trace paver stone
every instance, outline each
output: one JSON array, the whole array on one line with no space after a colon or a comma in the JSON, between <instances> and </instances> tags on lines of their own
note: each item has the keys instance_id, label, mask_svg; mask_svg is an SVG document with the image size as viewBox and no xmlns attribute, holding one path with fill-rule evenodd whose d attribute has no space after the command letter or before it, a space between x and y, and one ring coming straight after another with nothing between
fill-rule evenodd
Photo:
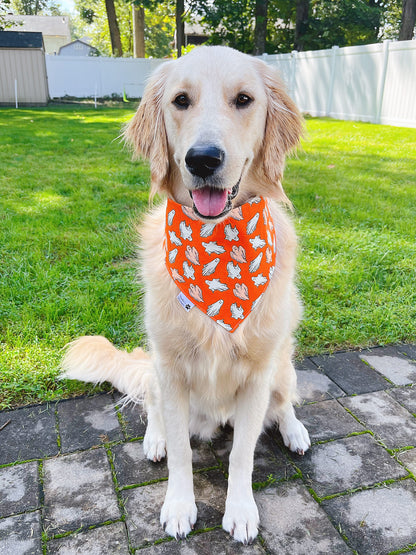
<instances>
[{"instance_id":1,"label":"paver stone","mask_svg":"<svg viewBox=\"0 0 416 555\"><path fill-rule=\"evenodd\" d=\"M160 511L163 504L167 486L167 481L131 489L127 489L122 492L127 515L127 525L131 542L136 548L144 545L148 542L153 542L160 538L167 537L160 526ZM198 511L198 517L194 529L203 529L221 524L224 510L227 487L227 483L221 472L216 471L198 472L194 474L194 482L195 498Z\"/></svg>"},{"instance_id":2,"label":"paver stone","mask_svg":"<svg viewBox=\"0 0 416 555\"><path fill-rule=\"evenodd\" d=\"M0 553L6 555L42 555L40 512L38 511L29 513L25 513L8 517L0 520Z\"/></svg>"},{"instance_id":3,"label":"paver stone","mask_svg":"<svg viewBox=\"0 0 416 555\"><path fill-rule=\"evenodd\" d=\"M123 523L116 523L75 534L48 542L48 555L79 555L83 554L88 555L129 555L129 551L128 546L125 527Z\"/></svg>"},{"instance_id":4,"label":"paver stone","mask_svg":"<svg viewBox=\"0 0 416 555\"><path fill-rule=\"evenodd\" d=\"M411 387L407 387L395 388L389 391L389 394L409 411L415 415L416 415L416 385Z\"/></svg>"},{"instance_id":5,"label":"paver stone","mask_svg":"<svg viewBox=\"0 0 416 555\"><path fill-rule=\"evenodd\" d=\"M132 402L124 403L123 400L123 396L117 394L114 396L119 407L119 411L125 423L125 427L127 434L127 438L143 438L145 434L147 425L147 416L141 404L136 404Z\"/></svg>"},{"instance_id":6,"label":"paver stone","mask_svg":"<svg viewBox=\"0 0 416 555\"><path fill-rule=\"evenodd\" d=\"M358 422L335 400L330 400L302 406L296 409L297 416L307 429L312 441L319 441L340 438L352 433L363 431L363 426Z\"/></svg>"},{"instance_id":7,"label":"paver stone","mask_svg":"<svg viewBox=\"0 0 416 555\"><path fill-rule=\"evenodd\" d=\"M0 517L34 509L39 508L39 487L38 462L31 462L0 469Z\"/></svg>"},{"instance_id":8,"label":"paver stone","mask_svg":"<svg viewBox=\"0 0 416 555\"><path fill-rule=\"evenodd\" d=\"M103 448L44 461L45 525L49 536L55 534L101 523L106 521L120 518L120 514L115 493L109 463Z\"/></svg>"},{"instance_id":9,"label":"paver stone","mask_svg":"<svg viewBox=\"0 0 416 555\"><path fill-rule=\"evenodd\" d=\"M298 393L302 404L310 402L315 402L344 396L345 394L324 372L320 371L314 363L308 359L304 359L302 362L296 365L297 382Z\"/></svg>"},{"instance_id":10,"label":"paver stone","mask_svg":"<svg viewBox=\"0 0 416 555\"><path fill-rule=\"evenodd\" d=\"M110 441L123 439L120 427L114 406L114 401L110 395L96 395L91 397L85 397L59 402L57 406L60 427L61 445L61 449L63 453L67 453L82 449L86 449Z\"/></svg>"},{"instance_id":11,"label":"paver stone","mask_svg":"<svg viewBox=\"0 0 416 555\"><path fill-rule=\"evenodd\" d=\"M265 552L257 539L252 545L245 546L235 541L228 533L223 530L214 530L192 536L188 536L185 540L178 541L172 540L140 550L141 555L265 555Z\"/></svg>"},{"instance_id":12,"label":"paver stone","mask_svg":"<svg viewBox=\"0 0 416 555\"><path fill-rule=\"evenodd\" d=\"M0 450L0 465L6 464L18 461L24 461L56 455L58 452L58 447L55 423L54 405L43 405L23 408L11 411L0 412L0 427L5 426L0 432L1 449Z\"/></svg>"},{"instance_id":13,"label":"paver stone","mask_svg":"<svg viewBox=\"0 0 416 555\"><path fill-rule=\"evenodd\" d=\"M340 554L352 553L330 522L326 514L314 500L303 485L298 482L288 482L255 493L255 498L258 506L260 517L260 532L265 541L266 550L274 555L288 554L295 555L313 555L333 553Z\"/></svg>"},{"instance_id":14,"label":"paver stone","mask_svg":"<svg viewBox=\"0 0 416 555\"><path fill-rule=\"evenodd\" d=\"M339 401L344 405L372 431L376 434L381 441L389 448L393 449L408 446L416 446L416 418L410 415L409 412L397 403L390 395L383 391L342 399Z\"/></svg>"},{"instance_id":15,"label":"paver stone","mask_svg":"<svg viewBox=\"0 0 416 555\"><path fill-rule=\"evenodd\" d=\"M401 357L397 357L375 354L369 355L360 355L360 358L369 364L373 368L397 385L404 385L414 383L416 383L416 365L409 360L407 360Z\"/></svg>"},{"instance_id":16,"label":"paver stone","mask_svg":"<svg viewBox=\"0 0 416 555\"><path fill-rule=\"evenodd\" d=\"M374 554L383 555L403 548L416 542L416 483L410 479L384 486L325 501L321 504L335 522L336 526L340 525L344 533L353 547L361 554Z\"/></svg>"},{"instance_id":17,"label":"paver stone","mask_svg":"<svg viewBox=\"0 0 416 555\"><path fill-rule=\"evenodd\" d=\"M352 489L377 483L383 481L407 476L408 472L382 447L377 443L370 434L364 434L313 446L303 457L297 460L297 466L301 469L303 477L320 498Z\"/></svg>"},{"instance_id":18,"label":"paver stone","mask_svg":"<svg viewBox=\"0 0 416 555\"><path fill-rule=\"evenodd\" d=\"M376 371L362 361L358 352L346 352L344 353L336 353L333 355L325 355L312 357L312 361L325 371L326 374L344 391L350 395L370 392L385 389L389 387L389 383ZM363 353L368 355L368 350Z\"/></svg>"},{"instance_id":19,"label":"paver stone","mask_svg":"<svg viewBox=\"0 0 416 555\"><path fill-rule=\"evenodd\" d=\"M412 473L416 478L416 448L412 448L414 449L407 450L402 452L398 454L398 458Z\"/></svg>"}]
</instances>

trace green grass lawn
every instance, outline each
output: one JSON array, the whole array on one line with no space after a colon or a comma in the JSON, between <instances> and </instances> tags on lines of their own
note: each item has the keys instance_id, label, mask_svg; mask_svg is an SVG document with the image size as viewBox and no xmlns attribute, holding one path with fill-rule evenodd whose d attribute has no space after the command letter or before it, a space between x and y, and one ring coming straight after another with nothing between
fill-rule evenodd
<instances>
[{"instance_id":1,"label":"green grass lawn","mask_svg":"<svg viewBox=\"0 0 416 555\"><path fill-rule=\"evenodd\" d=\"M128 153L117 139L122 123L131 117L133 109L70 107L40 109L0 109L0 284L0 408L41 401L87 391L83 384L56 381L63 346L78 335L103 334L118 345L129 349L143 342L141 327L141 290L135 279L133 223L147 207L148 167L143 163L132 162ZM299 356L331 350L416 340L416 130L309 118L303 148L287 164L285 187L295 206L295 220L300 238L299 283L305 306L305 317L298 334Z\"/></svg>"}]
</instances>

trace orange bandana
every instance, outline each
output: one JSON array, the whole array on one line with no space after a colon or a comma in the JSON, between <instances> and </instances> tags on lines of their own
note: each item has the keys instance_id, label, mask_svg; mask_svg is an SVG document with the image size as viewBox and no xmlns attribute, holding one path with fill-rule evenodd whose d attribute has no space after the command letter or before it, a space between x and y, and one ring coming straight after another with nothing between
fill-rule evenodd
<instances>
[{"instance_id":1,"label":"orange bandana","mask_svg":"<svg viewBox=\"0 0 416 555\"><path fill-rule=\"evenodd\" d=\"M166 212L166 236L165 241L167 269L181 292L177 298L184 308L188 311L195 305L206 314L229 332L233 332L255 307L268 285L275 269L276 257L276 239L273 223L266 200L262 198L256 198L231 211L227 219L219 223L204 223L195 216L192 209L168 200Z\"/></svg>"}]
</instances>

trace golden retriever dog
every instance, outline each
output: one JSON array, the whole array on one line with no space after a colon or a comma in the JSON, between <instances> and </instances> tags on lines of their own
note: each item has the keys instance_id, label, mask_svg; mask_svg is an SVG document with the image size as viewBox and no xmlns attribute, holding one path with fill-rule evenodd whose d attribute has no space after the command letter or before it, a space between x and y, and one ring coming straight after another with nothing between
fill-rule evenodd
<instances>
[{"instance_id":1,"label":"golden retriever dog","mask_svg":"<svg viewBox=\"0 0 416 555\"><path fill-rule=\"evenodd\" d=\"M155 463L167 455L169 474L167 491L159 520L168 534L181 539L191 531L198 517L193 487L191 434L209 440L220 426L230 423L235 430L229 461L228 489L222 525L238 542L250 543L258 534L259 516L251 485L255 446L263 429L277 423L286 447L302 455L310 445L308 433L295 415L296 377L292 361L293 335L302 311L294 283L296 247L295 231L284 206L289 203L281 185L285 156L299 142L303 120L275 72L264 62L226 47L198 47L185 57L162 64L151 77L138 110L123 133L138 155L149 158L151 170L151 194L164 194L168 200L148 213L141 226L141 273L145 289L145 322L150 352L137 349L130 353L119 351L103 337L81 337L69 346L63 362L63 377L98 383L108 381L134 401L142 401L149 419L143 445L145 456ZM230 244L230 259L219 275L215 272L222 255ZM227 296L203 309L203 296L212 297L218 292ZM181 214L177 231L165 232L176 212ZM261 286L265 289L246 310L253 290ZM183 255L181 264L169 269L168 261ZM190 238L198 232L202 242L193 247ZM231 313L221 318L221 309L231 303ZM248 261L250 245L260 254ZM190 282L188 295L181 295L186 281ZM256 213L256 204L262 202L262 212ZM245 270L246 282L238 281ZM219 229L214 242L210 234ZM243 220L247 210L251 221Z\"/></svg>"}]
</instances>

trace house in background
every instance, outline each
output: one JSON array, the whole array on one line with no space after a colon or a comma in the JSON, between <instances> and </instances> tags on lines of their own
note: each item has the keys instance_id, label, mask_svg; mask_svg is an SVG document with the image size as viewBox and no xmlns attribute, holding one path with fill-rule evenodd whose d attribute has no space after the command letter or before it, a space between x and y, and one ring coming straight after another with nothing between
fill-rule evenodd
<instances>
[{"instance_id":1,"label":"house in background","mask_svg":"<svg viewBox=\"0 0 416 555\"><path fill-rule=\"evenodd\" d=\"M184 28L184 46L193 45L198 46L204 44L208 40L209 36L206 31L198 22L190 23L185 21ZM173 45L176 50L177 47L177 42L176 29L175 31Z\"/></svg>"},{"instance_id":2,"label":"house in background","mask_svg":"<svg viewBox=\"0 0 416 555\"><path fill-rule=\"evenodd\" d=\"M48 84L42 33L27 32L2 31L0 35L0 105L47 105L49 97Z\"/></svg>"},{"instance_id":3,"label":"house in background","mask_svg":"<svg viewBox=\"0 0 416 555\"><path fill-rule=\"evenodd\" d=\"M7 30L9 31L40 32L43 36L45 51L48 54L57 54L62 46L71 42L71 36L68 16L48 16L14 15L9 17L17 24Z\"/></svg>"},{"instance_id":4,"label":"house in background","mask_svg":"<svg viewBox=\"0 0 416 555\"><path fill-rule=\"evenodd\" d=\"M189 23L185 22L184 33L185 31L185 46L191 45L200 45L204 43L208 40L209 36L206 30L197 22L193 23Z\"/></svg>"},{"instance_id":5,"label":"house in background","mask_svg":"<svg viewBox=\"0 0 416 555\"><path fill-rule=\"evenodd\" d=\"M70 43L60 47L58 55L63 56L98 56L99 54L98 50L94 47L90 45L86 40L78 39Z\"/></svg>"}]
</instances>

